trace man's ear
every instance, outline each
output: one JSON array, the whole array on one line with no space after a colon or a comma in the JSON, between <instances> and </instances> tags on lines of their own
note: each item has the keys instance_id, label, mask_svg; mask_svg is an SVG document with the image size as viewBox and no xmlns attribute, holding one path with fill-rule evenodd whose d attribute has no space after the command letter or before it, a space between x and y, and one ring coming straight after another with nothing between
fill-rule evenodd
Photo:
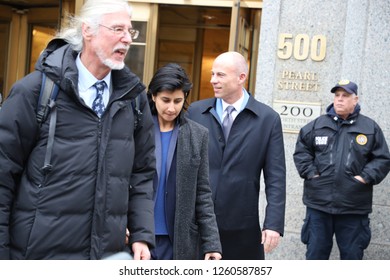
<instances>
[{"instance_id":1,"label":"man's ear","mask_svg":"<svg viewBox=\"0 0 390 280\"><path fill-rule=\"evenodd\" d=\"M355 96L355 104L357 104L359 100L359 98L356 94Z\"/></svg>"},{"instance_id":2,"label":"man's ear","mask_svg":"<svg viewBox=\"0 0 390 280\"><path fill-rule=\"evenodd\" d=\"M240 83L244 84L247 77L246 73L242 72L241 74L240 72L239 79Z\"/></svg>"},{"instance_id":3,"label":"man's ear","mask_svg":"<svg viewBox=\"0 0 390 280\"><path fill-rule=\"evenodd\" d=\"M82 23L82 32L83 38L86 38L84 39L89 40L92 36L93 34L90 26L84 23Z\"/></svg>"}]
</instances>

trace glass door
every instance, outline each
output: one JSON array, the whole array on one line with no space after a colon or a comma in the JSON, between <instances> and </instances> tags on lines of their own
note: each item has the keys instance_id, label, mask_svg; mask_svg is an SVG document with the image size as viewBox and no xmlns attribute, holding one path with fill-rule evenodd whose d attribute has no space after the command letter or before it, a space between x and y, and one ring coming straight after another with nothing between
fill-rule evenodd
<instances>
[{"instance_id":1,"label":"glass door","mask_svg":"<svg viewBox=\"0 0 390 280\"><path fill-rule=\"evenodd\" d=\"M260 22L261 16L261 9L249 8L243 6L240 0L233 1L230 33L229 50L241 53L247 60L249 67L249 75L247 80L246 89L253 93L255 89L256 71L257 62L259 47Z\"/></svg>"},{"instance_id":2,"label":"glass door","mask_svg":"<svg viewBox=\"0 0 390 280\"><path fill-rule=\"evenodd\" d=\"M1 23L0 21L0 42L2 42L2 44L0 44L0 108L2 103L2 102L5 97L5 81L6 69L8 53L8 48L9 28L9 23Z\"/></svg>"},{"instance_id":3,"label":"glass door","mask_svg":"<svg viewBox=\"0 0 390 280\"><path fill-rule=\"evenodd\" d=\"M157 38L156 58L157 58L156 68L160 67L171 62L177 63L183 67L192 80L193 88L189 97L189 102L214 96L212 88L210 84L211 70L211 66L213 61L217 55L228 50L231 10L229 7L212 7L181 5L172 5L164 4L159 6L159 20Z\"/></svg>"}]
</instances>

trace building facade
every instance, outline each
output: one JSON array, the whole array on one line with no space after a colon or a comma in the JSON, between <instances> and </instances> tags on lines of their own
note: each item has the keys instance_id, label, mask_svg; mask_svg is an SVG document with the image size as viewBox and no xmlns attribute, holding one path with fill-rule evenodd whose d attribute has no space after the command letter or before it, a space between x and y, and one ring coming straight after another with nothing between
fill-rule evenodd
<instances>
[{"instance_id":1,"label":"building facade","mask_svg":"<svg viewBox=\"0 0 390 280\"><path fill-rule=\"evenodd\" d=\"M130 0L134 9L133 27L140 30L140 38L133 42L126 62L147 84L157 68L169 62L180 63L191 76L194 86L190 102L214 95L209 82L212 61L220 53L230 50L238 51L246 57L250 66L250 73L247 87L257 99L271 106L280 114L283 124L287 165L287 192L286 231L278 248L265 258L274 260L305 259L305 248L300 239L300 232L305 214L305 208L302 202L303 181L298 175L292 159L298 131L303 125L323 113L333 99L330 89L341 79L350 79L359 85L359 98L363 113L379 123L389 144L390 140L390 114L388 109L389 99L387 85L390 75L390 0L332 0L328 1L284 0L179 0L162 1ZM0 91L5 99L14 82L33 70L35 62L43 48L66 19L66 13L77 14L84 0L0 0L0 40L5 43L0 45ZM390 259L390 187L390 175L382 183L374 188L374 207L371 216L372 239L364 259ZM332 258L337 259L337 247L335 243ZM263 187L260 198L265 205ZM263 206L258 210L263 214Z\"/></svg>"},{"instance_id":2,"label":"building facade","mask_svg":"<svg viewBox=\"0 0 390 280\"><path fill-rule=\"evenodd\" d=\"M348 79L357 83L359 87L359 101L362 113L372 118L381 126L388 144L390 140L390 123L388 82L390 77L390 1L374 0L337 0L325 1L285 0L263 0L256 92L256 98L270 105L281 115L283 123L287 166L287 196L285 236L276 251L266 257L270 259L305 259L305 247L300 240L300 232L305 214L305 208L302 202L303 181L298 175L293 162L293 154L298 131L300 127L320 114L324 113L327 106L334 101L330 90L340 79ZM390 260L390 175L381 184L374 186L374 203L370 222L372 234L371 242L365 253L364 259L375 259ZM339 259L336 242L334 244L331 259Z\"/></svg>"}]
</instances>

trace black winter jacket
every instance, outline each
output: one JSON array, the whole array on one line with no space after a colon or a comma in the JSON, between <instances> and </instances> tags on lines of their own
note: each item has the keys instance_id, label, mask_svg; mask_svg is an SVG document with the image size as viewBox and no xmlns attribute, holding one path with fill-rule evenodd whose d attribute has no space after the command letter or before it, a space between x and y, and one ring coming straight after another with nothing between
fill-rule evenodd
<instances>
[{"instance_id":1,"label":"black winter jacket","mask_svg":"<svg viewBox=\"0 0 390 280\"><path fill-rule=\"evenodd\" d=\"M382 131L376 122L360 113L360 105L356 107L355 112L346 120L339 118L334 111L333 104L327 107L327 114L319 117L302 128L297 139L294 159L296 167L301 177L305 179L303 201L306 206L333 214L366 214L372 212L372 205L373 185L379 184L386 176L390 169L390 153ZM359 175L366 181L365 185L353 177Z\"/></svg>"},{"instance_id":2,"label":"black winter jacket","mask_svg":"<svg viewBox=\"0 0 390 280\"><path fill-rule=\"evenodd\" d=\"M52 40L37 63L35 71L15 83L0 113L0 259L101 259L114 253L128 249L125 245L125 232L127 226L131 233L130 242L143 241L154 247L153 198L152 182L155 171L154 142L153 124L143 85L138 78L126 68L112 71L112 81L113 89L105 112L100 120L78 95L78 72L75 62L77 54L63 40ZM36 110L41 83L41 72L44 72L61 87L56 101L57 115L56 130L52 155L52 171L46 174L40 169L43 165L47 140L49 119L39 128L36 119ZM130 100L141 94L142 123L134 134L134 115Z\"/></svg>"}]
</instances>

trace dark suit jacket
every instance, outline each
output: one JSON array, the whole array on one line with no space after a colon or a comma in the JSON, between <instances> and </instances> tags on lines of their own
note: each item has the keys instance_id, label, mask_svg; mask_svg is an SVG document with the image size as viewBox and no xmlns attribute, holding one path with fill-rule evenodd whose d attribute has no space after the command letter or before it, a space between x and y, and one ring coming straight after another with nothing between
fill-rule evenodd
<instances>
[{"instance_id":1,"label":"dark suit jacket","mask_svg":"<svg viewBox=\"0 0 390 280\"><path fill-rule=\"evenodd\" d=\"M264 219L263 228L274 230L283 235L284 229L286 185L286 175L284 145L280 117L273 109L250 96L246 107L238 115L234 121L229 135L228 142L225 141L220 121L215 109L216 99L213 98L192 103L188 110L188 117L209 128L209 147L210 179L216 216L221 238L224 259L263 259L263 249L260 244L261 238L261 233L259 221L259 200L260 178L262 171L264 176L266 197L268 201Z\"/></svg>"}]
</instances>

